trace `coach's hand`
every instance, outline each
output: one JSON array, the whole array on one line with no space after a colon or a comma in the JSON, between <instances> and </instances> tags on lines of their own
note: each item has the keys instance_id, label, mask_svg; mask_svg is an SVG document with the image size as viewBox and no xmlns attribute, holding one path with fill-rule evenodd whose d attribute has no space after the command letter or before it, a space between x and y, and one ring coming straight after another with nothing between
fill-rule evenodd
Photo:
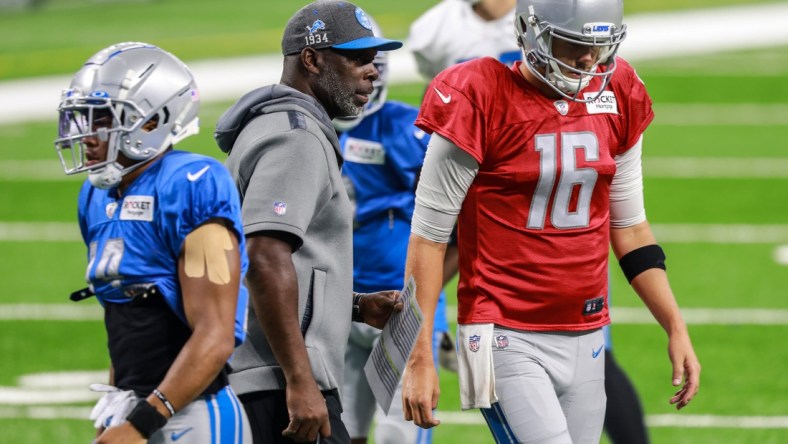
<instances>
[{"instance_id":1,"label":"coach's hand","mask_svg":"<svg viewBox=\"0 0 788 444\"><path fill-rule=\"evenodd\" d=\"M360 301L359 306L364 323L382 330L392 313L402 311L404 304L399 298L399 291L393 290L384 291L364 294Z\"/></svg>"},{"instance_id":2,"label":"coach's hand","mask_svg":"<svg viewBox=\"0 0 788 444\"><path fill-rule=\"evenodd\" d=\"M288 381L286 388L286 402L290 421L287 428L282 432L283 436L298 442L315 442L319 437L326 438L331 436L331 431L326 401L313 378L302 381Z\"/></svg>"}]
</instances>

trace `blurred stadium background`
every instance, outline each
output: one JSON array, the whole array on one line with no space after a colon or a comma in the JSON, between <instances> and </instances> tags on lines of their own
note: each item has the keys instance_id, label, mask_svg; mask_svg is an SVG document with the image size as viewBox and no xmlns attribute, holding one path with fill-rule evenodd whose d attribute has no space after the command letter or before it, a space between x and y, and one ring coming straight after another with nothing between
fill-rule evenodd
<instances>
[{"instance_id":1,"label":"blurred stadium background","mask_svg":"<svg viewBox=\"0 0 788 444\"><path fill-rule=\"evenodd\" d=\"M788 125L788 39L777 29L755 36L765 23L780 19L788 29L788 3L733 0L627 0L625 6L631 41L622 46L653 95L657 117L645 137L644 162L648 215L666 251L672 282L704 367L700 396L680 415L667 404L673 392L664 333L652 320L618 271L613 272L613 340L616 357L639 389L654 443L788 443ZM97 302L69 303L68 293L83 286L85 257L75 222L75 200L80 180L63 176L51 143L56 131L54 106L70 75L94 52L112 43L129 40L150 42L173 52L196 69L219 64L221 76L210 81L219 88L215 94L203 94L202 133L181 146L222 159L210 136L218 116L240 93L227 96L239 74L253 80L258 69L261 84L278 80L277 54L285 20L305 2L244 0L0 0L0 317L0 443L86 443L94 436L90 423L85 419L95 398L85 387L107 379L106 339ZM480 414L460 411L455 375L442 373L441 417L445 423L435 430L435 444L491 442ZM412 21L436 0L356 1L379 21L388 37L404 38ZM398 82L391 87L390 98L417 104L425 84L408 72L406 57L399 57ZM627 44L661 30L651 56L626 51ZM710 21L710 28L695 26Z\"/></svg>"}]
</instances>

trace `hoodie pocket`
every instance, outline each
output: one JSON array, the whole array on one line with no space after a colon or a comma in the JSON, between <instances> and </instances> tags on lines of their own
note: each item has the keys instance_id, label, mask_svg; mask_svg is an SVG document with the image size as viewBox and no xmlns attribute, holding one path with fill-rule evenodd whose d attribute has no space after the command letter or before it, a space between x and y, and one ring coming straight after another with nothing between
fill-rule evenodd
<instances>
[{"instance_id":1,"label":"hoodie pocket","mask_svg":"<svg viewBox=\"0 0 788 444\"><path fill-rule=\"evenodd\" d=\"M313 269L312 277L303 315L301 319L300 327L302 335L305 337L310 329L315 330L319 328L323 313L323 307L325 299L325 289L327 278L327 274L324 270Z\"/></svg>"}]
</instances>

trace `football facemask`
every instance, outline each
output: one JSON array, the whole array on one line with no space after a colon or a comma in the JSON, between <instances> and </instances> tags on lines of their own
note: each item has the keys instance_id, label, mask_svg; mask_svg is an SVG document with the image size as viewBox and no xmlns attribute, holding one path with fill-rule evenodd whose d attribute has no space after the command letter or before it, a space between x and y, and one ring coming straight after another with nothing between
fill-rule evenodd
<instances>
[{"instance_id":1,"label":"football facemask","mask_svg":"<svg viewBox=\"0 0 788 444\"><path fill-rule=\"evenodd\" d=\"M523 51L523 58L529 71L563 97L570 100L581 102L592 102L605 90L616 68L615 55L620 43L626 38L626 26L621 23L623 7L620 0L577 0L560 2L532 0L518 0L515 24L519 43ZM596 59L594 64L586 70L571 66L557 58L552 51L557 40L581 47L593 48L596 52ZM602 78L602 84L597 94L587 99L580 98L580 93L590 82L593 78Z\"/></svg>"},{"instance_id":2,"label":"football facemask","mask_svg":"<svg viewBox=\"0 0 788 444\"><path fill-rule=\"evenodd\" d=\"M54 143L65 173L69 175L88 171L91 183L100 188L110 188L118 184L124 176L154 158L177 142L198 132L199 97L191 73L176 57L156 47L139 43L124 43L106 48L93 56L75 76L69 89L64 92L58 109L60 114L58 139ZM87 153L90 144L107 143L106 154L101 161L89 160ZM125 166L118 161L120 152L128 160Z\"/></svg>"}]
</instances>

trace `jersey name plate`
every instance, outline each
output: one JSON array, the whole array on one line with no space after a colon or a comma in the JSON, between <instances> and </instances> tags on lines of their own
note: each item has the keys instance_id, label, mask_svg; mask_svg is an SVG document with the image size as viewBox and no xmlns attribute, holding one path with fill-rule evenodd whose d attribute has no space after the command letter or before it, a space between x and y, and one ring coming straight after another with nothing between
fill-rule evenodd
<instances>
[{"instance_id":1,"label":"jersey name plate","mask_svg":"<svg viewBox=\"0 0 788 444\"><path fill-rule=\"evenodd\" d=\"M349 137L345 146L344 157L346 161L363 164L385 165L385 150L382 144L377 142Z\"/></svg>"},{"instance_id":2,"label":"jersey name plate","mask_svg":"<svg viewBox=\"0 0 788 444\"><path fill-rule=\"evenodd\" d=\"M153 220L154 206L154 196L134 196L130 195L124 199L120 215L120 220L128 220L147 221L149 222Z\"/></svg>"}]
</instances>

